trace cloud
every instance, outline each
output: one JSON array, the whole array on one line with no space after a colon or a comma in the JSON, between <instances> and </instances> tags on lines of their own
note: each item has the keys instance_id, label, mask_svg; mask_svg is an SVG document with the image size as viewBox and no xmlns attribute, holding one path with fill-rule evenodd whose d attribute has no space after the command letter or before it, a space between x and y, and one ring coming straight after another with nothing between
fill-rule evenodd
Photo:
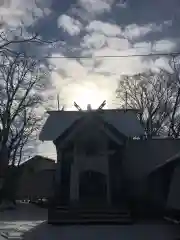
<instances>
[{"instance_id":1,"label":"cloud","mask_svg":"<svg viewBox=\"0 0 180 240\"><path fill-rule=\"evenodd\" d=\"M162 39L162 40L154 42L153 47L154 50L158 52L169 52L174 51L174 50L176 47L176 42L168 39Z\"/></svg>"},{"instance_id":2,"label":"cloud","mask_svg":"<svg viewBox=\"0 0 180 240\"><path fill-rule=\"evenodd\" d=\"M103 47L107 40L107 38L104 34L100 33L92 32L94 33L88 34L87 34L84 36L82 40L81 45L83 48L94 49L98 49L102 47Z\"/></svg>"},{"instance_id":3,"label":"cloud","mask_svg":"<svg viewBox=\"0 0 180 240\"><path fill-rule=\"evenodd\" d=\"M15 26L15 27L19 25L20 23L21 25L21 18L23 17L24 13L20 10L15 10L15 12L13 8L11 8L9 9L4 7L0 7L0 13L1 19L1 23L10 25L11 26Z\"/></svg>"},{"instance_id":4,"label":"cloud","mask_svg":"<svg viewBox=\"0 0 180 240\"><path fill-rule=\"evenodd\" d=\"M78 2L81 7L89 13L94 14L101 14L105 12L109 12L111 10L111 6L113 2L112 0L79 0Z\"/></svg>"},{"instance_id":5,"label":"cloud","mask_svg":"<svg viewBox=\"0 0 180 240\"><path fill-rule=\"evenodd\" d=\"M161 58L157 58L153 63L152 61L152 69L157 71L157 72L161 69L165 69L167 71L172 73L172 69L169 64L169 60L171 59L164 57L159 57Z\"/></svg>"},{"instance_id":6,"label":"cloud","mask_svg":"<svg viewBox=\"0 0 180 240\"><path fill-rule=\"evenodd\" d=\"M107 48L96 52L97 56L99 56L102 54L106 56L118 56L116 57L118 58L113 58L109 57L100 59L98 65L94 70L96 73L109 76L110 78L111 76L117 78L124 74L131 75L145 71L149 67L147 62L142 62L142 61L141 57L136 57L122 58L117 57L122 55L124 54L122 52L117 50L112 50ZM133 49L128 50L129 54L135 54L135 50ZM116 84L116 81L112 82L112 81L108 83L111 84ZM125 54L128 55L127 51L126 50Z\"/></svg>"},{"instance_id":7,"label":"cloud","mask_svg":"<svg viewBox=\"0 0 180 240\"><path fill-rule=\"evenodd\" d=\"M57 57L62 57L62 55L53 54L51 60L50 58L50 63L56 66L56 73L60 72L59 73L61 76L61 70L62 70L68 79L69 76L69 78L73 77L72 78L76 79L84 77L86 74L86 69L76 60L75 59L59 58Z\"/></svg>"},{"instance_id":8,"label":"cloud","mask_svg":"<svg viewBox=\"0 0 180 240\"><path fill-rule=\"evenodd\" d=\"M106 22L98 21L94 20L96 21L92 21L86 28L86 32L87 31L91 33L95 31L101 33L102 33L107 36L117 36L121 34L121 28L115 24L113 24Z\"/></svg>"},{"instance_id":9,"label":"cloud","mask_svg":"<svg viewBox=\"0 0 180 240\"><path fill-rule=\"evenodd\" d=\"M81 45L83 48L84 49L88 49L90 50L92 54L94 50L97 50L107 46L108 47L112 49L125 50L131 47L129 46L131 45L127 39L114 37L108 37L100 33L93 32L95 33L85 35L81 43Z\"/></svg>"},{"instance_id":10,"label":"cloud","mask_svg":"<svg viewBox=\"0 0 180 240\"><path fill-rule=\"evenodd\" d=\"M131 0L124 2L120 1L86 0L79 0L77 5L71 5L67 11L59 15L58 22L58 26L70 35L69 36L62 34L61 36L66 43L56 54L52 54L51 62L56 66L56 70L52 75L52 79L54 83L54 91L59 92L61 99L61 103L66 105L67 108L73 109L73 101L77 101L79 105L86 105L87 101L83 100L87 96L82 96L92 90L99 99L94 99L96 103L106 99L110 107L114 107L112 101L115 97L114 92L121 75L124 74L135 74L157 66L165 66L165 60L160 59L155 61L150 58L135 57L123 58L117 56L136 54L146 54L152 51L165 51L172 50L176 39L167 37L170 29L172 30L174 24L167 9L171 9L172 14L172 6L165 4L165 8L160 11L159 3L154 7L149 3L147 8L144 1L137 0L139 4ZM75 52L78 49L79 56L90 56L90 59L69 59L70 54ZM65 59L52 58L56 56L64 56ZM98 56L107 56L107 58L95 58ZM118 57L113 58L109 57L113 55ZM152 10L149 12L148 6ZM56 105L56 99L53 104ZM71 51L68 50L71 46Z\"/></svg>"},{"instance_id":11,"label":"cloud","mask_svg":"<svg viewBox=\"0 0 180 240\"><path fill-rule=\"evenodd\" d=\"M107 39L107 43L108 47L112 49L123 50L127 50L131 47L131 43L127 40L129 39L122 38L112 37Z\"/></svg>"},{"instance_id":12,"label":"cloud","mask_svg":"<svg viewBox=\"0 0 180 240\"><path fill-rule=\"evenodd\" d=\"M74 19L71 17L67 15L64 14L60 16L57 21L58 21L58 27L63 29L63 30L68 32L71 36L78 35L80 32L82 28L82 24L78 20Z\"/></svg>"},{"instance_id":13,"label":"cloud","mask_svg":"<svg viewBox=\"0 0 180 240\"><path fill-rule=\"evenodd\" d=\"M118 2L117 0L116 6L122 8L126 8L128 5L128 0L119 0Z\"/></svg>"},{"instance_id":14,"label":"cloud","mask_svg":"<svg viewBox=\"0 0 180 240\"><path fill-rule=\"evenodd\" d=\"M2 21L9 26L15 27L16 26L22 25L22 21L23 23L23 25L29 26L33 24L37 19L41 18L44 14L44 8L46 9L45 11L47 14L48 8L43 4L41 7L41 8L37 6L38 0L37 2L34 0L17 0L9 1L11 0L7 1L4 1L4 5L1 5L0 9L1 21Z\"/></svg>"},{"instance_id":15,"label":"cloud","mask_svg":"<svg viewBox=\"0 0 180 240\"><path fill-rule=\"evenodd\" d=\"M43 156L46 157L56 160L57 160L56 148L55 147L53 143L51 142L45 142L43 143L38 141L38 145L39 145L37 153L38 154Z\"/></svg>"},{"instance_id":16,"label":"cloud","mask_svg":"<svg viewBox=\"0 0 180 240\"><path fill-rule=\"evenodd\" d=\"M69 81L69 83L65 85L64 86L61 92L61 95L62 99L66 99L65 104L68 109L74 109L73 102L75 101L84 109L86 108L88 103L90 103L91 104L93 108L97 108L102 102L102 101L107 100L107 107L112 107L111 102L112 98L112 94L113 94L116 88L116 82L115 82L110 85L109 84L110 79L113 83L114 79L114 78L107 77L100 74L94 73L89 73L85 78L81 78L75 81Z\"/></svg>"},{"instance_id":17,"label":"cloud","mask_svg":"<svg viewBox=\"0 0 180 240\"><path fill-rule=\"evenodd\" d=\"M123 31L124 36L131 40L139 38L144 36L150 32L161 31L162 29L162 25L158 26L155 24L149 24L141 26L139 26L136 24L133 24L126 26L124 32Z\"/></svg>"},{"instance_id":18,"label":"cloud","mask_svg":"<svg viewBox=\"0 0 180 240\"><path fill-rule=\"evenodd\" d=\"M106 99L109 105L108 107L113 107L112 100L115 96L114 93L119 79L122 74L132 74L144 71L149 68L153 68L166 65L166 58L155 59L138 57L120 58L117 56L136 54L146 54L152 51L164 52L172 51L179 46L178 43L180 38L179 27L180 19L179 15L180 5L178 1L158 0L125 0L79 0L75 1L69 0L64 1L54 0L12 0L9 5L7 0L6 4L0 8L0 14L4 22L9 26L15 28L24 22L26 31L30 33L37 31L41 33L41 37L46 40L54 38L59 39L60 43L55 47L41 47L38 51L38 48L28 47L32 53L36 52L39 57L47 54L53 57L47 60L56 67L50 78L54 89L46 91L48 95L52 95L55 97L51 101L52 109L57 109L57 104L56 95L60 93L61 104L65 104L68 108L72 108L72 102L76 100L80 101L78 97L91 89L99 97L96 102ZM70 56L89 56L89 59L69 59ZM40 150L51 153L51 148L46 145ZM107 57L113 55L117 57ZM97 56L106 56L105 58ZM30 30L29 26L32 26Z\"/></svg>"}]
</instances>

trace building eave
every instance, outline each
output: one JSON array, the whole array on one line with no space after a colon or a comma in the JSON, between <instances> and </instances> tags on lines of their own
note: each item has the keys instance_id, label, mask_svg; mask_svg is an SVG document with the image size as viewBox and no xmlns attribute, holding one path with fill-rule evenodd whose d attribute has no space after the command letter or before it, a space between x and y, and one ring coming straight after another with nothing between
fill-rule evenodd
<instances>
[{"instance_id":1,"label":"building eave","mask_svg":"<svg viewBox=\"0 0 180 240\"><path fill-rule=\"evenodd\" d=\"M180 164L180 152L178 152L178 153L174 155L168 159L162 164L157 165L149 174L149 176L150 176L156 173L157 172L162 170L166 168L174 168L178 165Z\"/></svg>"},{"instance_id":2,"label":"building eave","mask_svg":"<svg viewBox=\"0 0 180 240\"><path fill-rule=\"evenodd\" d=\"M103 118L105 122L106 122L114 126L115 129L119 132L123 134L127 137L138 137L144 135L144 131L142 127L137 118L136 114L133 113L133 110L113 109L109 110L93 111L88 112L88 111L77 112L79 111L50 111L48 112L49 116L46 121L40 133L39 138L42 141L54 141L60 136L78 120L84 117L89 116L89 114L96 114Z\"/></svg>"}]
</instances>

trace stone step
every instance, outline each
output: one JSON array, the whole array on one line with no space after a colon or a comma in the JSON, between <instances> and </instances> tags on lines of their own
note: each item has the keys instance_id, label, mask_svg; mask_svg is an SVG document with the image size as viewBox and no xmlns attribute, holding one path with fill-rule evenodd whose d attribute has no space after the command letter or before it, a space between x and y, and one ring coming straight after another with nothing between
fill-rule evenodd
<instances>
[{"instance_id":1,"label":"stone step","mask_svg":"<svg viewBox=\"0 0 180 240\"><path fill-rule=\"evenodd\" d=\"M121 214L128 214L131 212L127 210L122 209L124 210L118 209L99 209L83 208L69 208L57 207L53 210L64 212L70 212L68 211L74 212L89 213L95 213L108 214L112 214L116 213Z\"/></svg>"},{"instance_id":2,"label":"stone step","mask_svg":"<svg viewBox=\"0 0 180 240\"><path fill-rule=\"evenodd\" d=\"M84 215L95 216L93 215L108 216L112 216L116 215L120 216L127 217L131 216L129 212L124 213L114 212L102 212L96 211L98 212L92 211L94 212L84 211L72 211L64 210L66 211L62 210L58 210L54 211L51 212L55 212L61 214L71 214Z\"/></svg>"},{"instance_id":3,"label":"stone step","mask_svg":"<svg viewBox=\"0 0 180 240\"><path fill-rule=\"evenodd\" d=\"M129 216L125 216L117 214L111 215L107 215L95 214L91 215L87 214L70 214L72 213L68 214L59 214L55 213L57 214L49 214L49 217L57 216L59 218L68 219L72 218L73 219L78 219L76 218L80 219L84 218L88 219L86 218L91 219L109 219L124 218L122 219L127 218L132 218Z\"/></svg>"},{"instance_id":4,"label":"stone step","mask_svg":"<svg viewBox=\"0 0 180 240\"><path fill-rule=\"evenodd\" d=\"M120 219L130 218L127 216L123 216L116 214L118 215L103 215L103 216L99 214L94 215L80 214L82 215L77 216L82 219L82 218L85 219L119 219L122 218Z\"/></svg>"},{"instance_id":5,"label":"stone step","mask_svg":"<svg viewBox=\"0 0 180 240\"><path fill-rule=\"evenodd\" d=\"M51 224L94 224L92 223L99 224L132 224L132 219L126 218L112 218L108 219L100 218L96 219L96 218L91 219L87 218L88 219L84 218L81 218L83 219L48 219L48 223Z\"/></svg>"},{"instance_id":6,"label":"stone step","mask_svg":"<svg viewBox=\"0 0 180 240\"><path fill-rule=\"evenodd\" d=\"M107 222L112 223L110 222L119 223L129 223L133 221L129 212L120 213L116 211L111 212L103 211L105 212L93 211L94 212L86 211L82 211L82 209L78 211L77 208L75 212L75 210L65 209L67 210L55 210L49 209L48 214L48 219L49 223L55 222L56 223L87 223L85 222L94 223L103 223Z\"/></svg>"}]
</instances>

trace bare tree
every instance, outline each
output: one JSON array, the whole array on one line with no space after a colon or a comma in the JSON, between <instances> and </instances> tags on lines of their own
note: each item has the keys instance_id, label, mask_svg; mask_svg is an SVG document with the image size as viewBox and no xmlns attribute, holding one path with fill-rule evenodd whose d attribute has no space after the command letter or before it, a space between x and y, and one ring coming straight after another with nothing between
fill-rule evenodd
<instances>
[{"instance_id":1,"label":"bare tree","mask_svg":"<svg viewBox=\"0 0 180 240\"><path fill-rule=\"evenodd\" d=\"M180 106L180 91L179 70L172 63L172 73L162 70L158 73L149 72L132 76L124 76L119 83L118 88L116 92L119 99L122 107L137 108L141 110L142 114L140 119L146 131L146 135L150 137L156 135L168 135L177 138L180 132L180 121L176 121L179 119L180 120L179 110Z\"/></svg>"},{"instance_id":2,"label":"bare tree","mask_svg":"<svg viewBox=\"0 0 180 240\"><path fill-rule=\"evenodd\" d=\"M9 138L8 147L9 158L11 165L15 165L15 164L19 166L22 161L26 155L25 153L28 149L27 148L28 143L35 141L36 134L35 134L38 130L39 127L42 122L42 118L41 116L37 116L33 111L33 109L26 109L26 108L22 111L21 116L18 117L18 124L17 121L13 124L12 125L10 129L10 134Z\"/></svg>"},{"instance_id":3,"label":"bare tree","mask_svg":"<svg viewBox=\"0 0 180 240\"><path fill-rule=\"evenodd\" d=\"M9 159L14 165L17 153L21 153L24 146L27 142L29 138L36 129L39 116L37 119L36 113L37 107L39 107L43 100L43 91L49 82L49 72L47 68L40 62L34 59L28 58L22 58L19 53L12 57L10 57L4 53L0 60L0 120L2 131L2 147L8 147L8 155Z\"/></svg>"},{"instance_id":4,"label":"bare tree","mask_svg":"<svg viewBox=\"0 0 180 240\"><path fill-rule=\"evenodd\" d=\"M14 54L15 54L19 51L17 51L13 48L24 44L41 44L39 45L48 44L54 44L58 42L60 40L55 40L49 41L41 39L41 38L38 33L34 33L31 35L27 34L27 32L21 27L18 28L14 30L11 30L1 31L0 36L0 53L4 52L8 52ZM24 55L23 51L22 53L21 51L21 55Z\"/></svg>"},{"instance_id":5,"label":"bare tree","mask_svg":"<svg viewBox=\"0 0 180 240\"><path fill-rule=\"evenodd\" d=\"M9 27L7 28L2 21L0 25L0 101L0 185L6 177L9 163L13 165L16 163L20 164L21 160L30 141L34 139L34 134L37 129L41 119L35 111L42 102L43 98L42 93L49 80L49 69L39 61L31 59L29 56L32 52L30 51L44 46L44 44L48 44L48 50L50 45L53 46L53 44L58 42L58 40L48 41L43 40L37 33L29 34L24 26L18 27L14 30Z\"/></svg>"},{"instance_id":6,"label":"bare tree","mask_svg":"<svg viewBox=\"0 0 180 240\"><path fill-rule=\"evenodd\" d=\"M171 81L173 85L173 96L172 113L170 119L169 129L168 132L168 136L172 136L175 138L179 137L180 133L180 95L180 66L179 57L174 58L173 56L173 58L170 62L170 65L173 70L173 77L171 80Z\"/></svg>"},{"instance_id":7,"label":"bare tree","mask_svg":"<svg viewBox=\"0 0 180 240\"><path fill-rule=\"evenodd\" d=\"M30 58L23 58L18 52L16 55L10 56L6 53L4 51L0 58L0 117L1 135L0 164L3 165L3 169L7 169L9 163L14 166L15 163L20 164L24 150L28 142L34 138L34 134L37 129L41 120L41 116L39 116L38 111L44 99L44 91L48 86L50 73L48 68L38 60ZM7 173L10 171L5 171L1 177L1 178L6 179L4 183L4 188L7 196L12 197L9 183L16 180Z\"/></svg>"}]
</instances>

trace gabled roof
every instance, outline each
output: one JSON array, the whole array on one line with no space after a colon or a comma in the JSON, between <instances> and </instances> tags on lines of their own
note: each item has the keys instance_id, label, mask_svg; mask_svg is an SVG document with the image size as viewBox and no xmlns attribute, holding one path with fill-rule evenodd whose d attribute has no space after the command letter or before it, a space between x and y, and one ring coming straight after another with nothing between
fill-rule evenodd
<instances>
[{"instance_id":1,"label":"gabled roof","mask_svg":"<svg viewBox=\"0 0 180 240\"><path fill-rule=\"evenodd\" d=\"M77 120L66 130L54 141L55 145L58 143L59 144L57 145L62 144L61 146L65 143L66 143L70 140L71 140L75 137L80 134L81 135L83 131L84 132L86 127L91 126L93 132L95 130L99 130L103 132L115 142L121 145L123 142L127 137L118 131L116 130L114 126L106 122L101 116L97 115L89 115L89 117L85 117L85 116ZM86 138L88 134L88 132L87 131L86 134Z\"/></svg>"},{"instance_id":2,"label":"gabled roof","mask_svg":"<svg viewBox=\"0 0 180 240\"><path fill-rule=\"evenodd\" d=\"M155 174L159 171L162 171L166 169L170 169L174 170L174 168L176 168L180 163L180 152L178 152L178 153L174 155L168 159L162 164L157 165L153 170L154 171L151 171L149 175L151 175Z\"/></svg>"},{"instance_id":3,"label":"gabled roof","mask_svg":"<svg viewBox=\"0 0 180 240\"><path fill-rule=\"evenodd\" d=\"M52 111L48 112L49 116L44 126L43 127L39 137L40 140L45 141L54 141L60 136L68 129L78 120L86 116L91 113L99 114L105 122L112 125L118 132L128 137L140 136L144 135L144 131L134 111L114 110L103 110L99 112L95 111L89 111L91 112L85 111Z\"/></svg>"},{"instance_id":4,"label":"gabled roof","mask_svg":"<svg viewBox=\"0 0 180 240\"><path fill-rule=\"evenodd\" d=\"M30 163L30 162L34 162L38 160L46 161L51 162L52 162L53 164L54 160L43 156L37 155L34 156L21 163L20 166L26 165Z\"/></svg>"}]
</instances>

